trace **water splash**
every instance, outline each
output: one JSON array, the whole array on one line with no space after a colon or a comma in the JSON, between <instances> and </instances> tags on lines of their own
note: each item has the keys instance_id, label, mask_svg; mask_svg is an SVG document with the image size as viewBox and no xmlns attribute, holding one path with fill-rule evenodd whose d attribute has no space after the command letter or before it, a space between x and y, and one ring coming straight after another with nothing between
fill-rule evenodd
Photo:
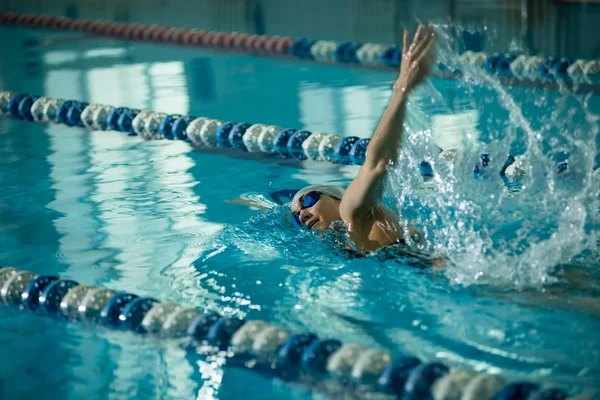
<instances>
[{"instance_id":1,"label":"water splash","mask_svg":"<svg viewBox=\"0 0 600 400\"><path fill-rule=\"evenodd\" d=\"M554 272L557 265L570 263L576 256L588 266L598 266L598 182L591 177L597 152L598 116L591 111L592 103L600 103L598 96L575 94L562 84L558 91L504 86L499 79L476 67L464 64L454 50L456 42L448 27L438 27L439 39L438 61L463 72L463 77L455 82L437 81L423 85L409 102L405 138L397 168L390 176L386 191L387 198L405 217L423 228L428 248L449 258L453 265L447 269L447 277L457 284L468 285L480 283L519 289L538 287L558 281ZM522 176L501 177L499 172L509 154L521 157ZM435 177L425 185L417 169L422 159L428 161L435 170ZM567 163L564 172L554 167L560 162ZM482 164L481 154L488 154L489 163Z\"/></svg>"}]
</instances>

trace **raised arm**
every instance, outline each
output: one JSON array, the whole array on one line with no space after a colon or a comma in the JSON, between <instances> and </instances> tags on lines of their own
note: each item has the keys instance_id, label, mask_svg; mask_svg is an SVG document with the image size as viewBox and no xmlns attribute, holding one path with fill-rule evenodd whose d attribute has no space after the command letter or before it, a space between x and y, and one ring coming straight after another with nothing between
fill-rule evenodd
<instances>
[{"instance_id":1,"label":"raised arm","mask_svg":"<svg viewBox=\"0 0 600 400\"><path fill-rule=\"evenodd\" d=\"M420 24L410 46L407 31L404 32L402 61L399 76L393 86L393 93L388 105L368 145L366 159L357 176L349 186L345 193L340 206L340 215L347 225L352 238L359 248L368 249L378 246L368 244L373 240L368 236L375 221L387 220L386 216L377 214L385 211L375 207L381 199L381 185L389 166L397 160L402 139L403 127L406 101L410 92L428 76L430 70L431 60L430 54L435 41L435 35L432 27L425 28ZM390 227L391 230L398 227Z\"/></svg>"}]
</instances>

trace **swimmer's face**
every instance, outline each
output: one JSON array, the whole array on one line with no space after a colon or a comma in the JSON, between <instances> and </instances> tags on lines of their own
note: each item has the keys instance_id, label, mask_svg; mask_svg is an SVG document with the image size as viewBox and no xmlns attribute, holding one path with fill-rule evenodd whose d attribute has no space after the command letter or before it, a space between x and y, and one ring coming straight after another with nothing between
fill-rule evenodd
<instances>
[{"instance_id":1,"label":"swimmer's face","mask_svg":"<svg viewBox=\"0 0 600 400\"><path fill-rule=\"evenodd\" d=\"M314 229L320 232L327 230L331 223L337 220L341 220L340 211L339 213L340 200L327 195L313 192L301 197L293 207L292 212L294 215L296 220L310 229ZM305 196L313 196L313 199L318 199L316 202L312 201L305 201ZM303 205L313 204L307 207L303 207Z\"/></svg>"}]
</instances>

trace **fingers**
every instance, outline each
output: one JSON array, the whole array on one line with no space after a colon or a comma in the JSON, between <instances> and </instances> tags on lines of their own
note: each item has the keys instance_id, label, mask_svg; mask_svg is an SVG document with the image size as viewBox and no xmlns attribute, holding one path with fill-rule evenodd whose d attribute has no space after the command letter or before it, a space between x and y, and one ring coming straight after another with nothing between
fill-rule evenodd
<instances>
[{"instance_id":1,"label":"fingers","mask_svg":"<svg viewBox=\"0 0 600 400\"><path fill-rule=\"evenodd\" d=\"M422 55L428 53L432 46L436 41L436 37L434 32L433 27L429 26L427 30L426 36L417 44L412 54L414 58L420 59Z\"/></svg>"},{"instance_id":2,"label":"fingers","mask_svg":"<svg viewBox=\"0 0 600 400\"><path fill-rule=\"evenodd\" d=\"M408 36L408 30L405 29L403 35L403 47L402 49L403 53L407 53L408 45L409 47Z\"/></svg>"},{"instance_id":3,"label":"fingers","mask_svg":"<svg viewBox=\"0 0 600 400\"><path fill-rule=\"evenodd\" d=\"M421 36L422 35L423 25L419 24L419 25L416 32L412 42L408 50L411 55L412 56L415 46L418 44Z\"/></svg>"},{"instance_id":4,"label":"fingers","mask_svg":"<svg viewBox=\"0 0 600 400\"><path fill-rule=\"evenodd\" d=\"M416 45L421 38L423 32L423 28L424 28L422 24L419 24L412 43L414 45Z\"/></svg>"},{"instance_id":5,"label":"fingers","mask_svg":"<svg viewBox=\"0 0 600 400\"><path fill-rule=\"evenodd\" d=\"M427 41L425 46L420 53L416 53L417 58L415 61L418 63L420 63L428 56L431 51L432 47L435 45L436 41L435 36L430 36L430 39Z\"/></svg>"}]
</instances>

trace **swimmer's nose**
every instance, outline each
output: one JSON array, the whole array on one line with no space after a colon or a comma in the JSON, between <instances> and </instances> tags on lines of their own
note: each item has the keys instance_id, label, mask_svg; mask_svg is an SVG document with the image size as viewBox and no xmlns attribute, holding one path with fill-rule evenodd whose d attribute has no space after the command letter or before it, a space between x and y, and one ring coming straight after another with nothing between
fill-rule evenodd
<instances>
[{"instance_id":1,"label":"swimmer's nose","mask_svg":"<svg viewBox=\"0 0 600 400\"><path fill-rule=\"evenodd\" d=\"M303 224L307 224L306 223L312 216L312 214L307 210L309 209L302 209L300 213L300 219Z\"/></svg>"}]
</instances>

